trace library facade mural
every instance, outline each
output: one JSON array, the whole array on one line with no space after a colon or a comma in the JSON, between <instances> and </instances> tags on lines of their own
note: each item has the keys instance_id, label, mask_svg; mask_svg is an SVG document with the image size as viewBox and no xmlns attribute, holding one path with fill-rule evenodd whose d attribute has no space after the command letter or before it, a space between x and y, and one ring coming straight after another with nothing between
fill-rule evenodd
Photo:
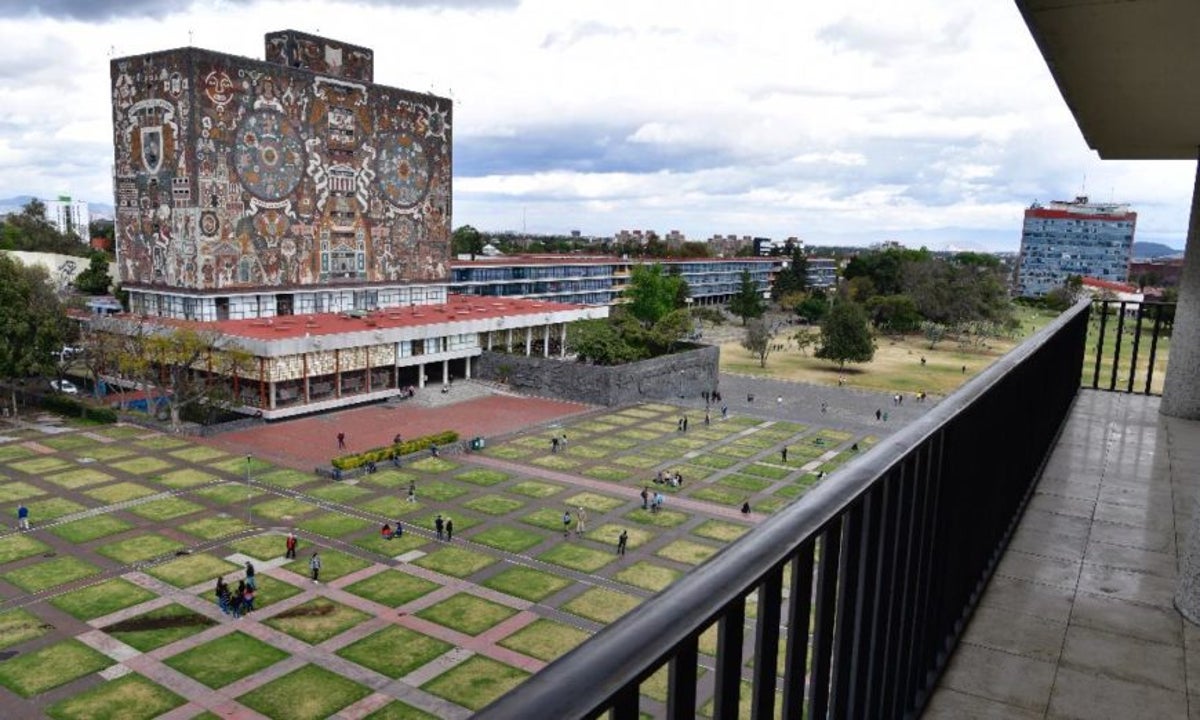
<instances>
[{"instance_id":1,"label":"library facade mural","mask_svg":"<svg viewBox=\"0 0 1200 720\"><path fill-rule=\"evenodd\" d=\"M120 277L127 284L205 290L338 284L425 282L447 279L450 244L451 202L451 100L372 84L371 51L289 31L266 36L270 63L191 48L117 59L111 65L115 160L117 254Z\"/></svg>"}]
</instances>

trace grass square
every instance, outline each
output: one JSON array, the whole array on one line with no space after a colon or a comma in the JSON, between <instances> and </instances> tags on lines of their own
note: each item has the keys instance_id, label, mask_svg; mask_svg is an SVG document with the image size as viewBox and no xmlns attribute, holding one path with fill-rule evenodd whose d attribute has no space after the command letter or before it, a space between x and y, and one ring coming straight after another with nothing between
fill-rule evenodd
<instances>
[{"instance_id":1,"label":"grass square","mask_svg":"<svg viewBox=\"0 0 1200 720\"><path fill-rule=\"evenodd\" d=\"M655 513L638 508L624 515L626 519L636 523L658 527L675 527L686 521L690 516L682 512L664 509Z\"/></svg>"},{"instance_id":2,"label":"grass square","mask_svg":"<svg viewBox=\"0 0 1200 720\"><path fill-rule=\"evenodd\" d=\"M93 489L84 492L90 497L108 504L112 504L155 494L159 491L133 482L122 482Z\"/></svg>"},{"instance_id":3,"label":"grass square","mask_svg":"<svg viewBox=\"0 0 1200 720\"><path fill-rule=\"evenodd\" d=\"M483 585L488 588L530 601L538 602L556 593L572 584L571 580L543 571L521 566L516 566L495 575L484 581Z\"/></svg>"},{"instance_id":4,"label":"grass square","mask_svg":"<svg viewBox=\"0 0 1200 720\"><path fill-rule=\"evenodd\" d=\"M769 513L773 513L791 501L781 498L773 498L761 499L755 502L753 507L756 512Z\"/></svg>"},{"instance_id":5,"label":"grass square","mask_svg":"<svg viewBox=\"0 0 1200 720\"><path fill-rule=\"evenodd\" d=\"M697 565L708 559L717 552L720 548L684 539L680 539L672 542L658 550L655 554L664 558L691 565Z\"/></svg>"},{"instance_id":6,"label":"grass square","mask_svg":"<svg viewBox=\"0 0 1200 720\"><path fill-rule=\"evenodd\" d=\"M573 508L581 506L591 511L603 513L624 505L627 501L623 499L597 493L589 492L585 492L574 495L562 501Z\"/></svg>"},{"instance_id":7,"label":"grass square","mask_svg":"<svg viewBox=\"0 0 1200 720\"><path fill-rule=\"evenodd\" d=\"M411 462L407 467L426 473L431 474L446 473L458 469L459 465L451 461L440 458L427 457L422 459Z\"/></svg>"},{"instance_id":8,"label":"grass square","mask_svg":"<svg viewBox=\"0 0 1200 720\"><path fill-rule=\"evenodd\" d=\"M261 686L237 698L239 702L266 716L283 720L317 720L332 716L342 709L372 694L369 688L330 671L308 663L296 670Z\"/></svg>"},{"instance_id":9,"label":"grass square","mask_svg":"<svg viewBox=\"0 0 1200 720\"><path fill-rule=\"evenodd\" d=\"M405 676L454 648L452 644L443 641L400 626L393 625L359 640L337 651L336 655L395 679Z\"/></svg>"},{"instance_id":10,"label":"grass square","mask_svg":"<svg viewBox=\"0 0 1200 720\"><path fill-rule=\"evenodd\" d=\"M239 483L228 482L220 484L201 488L194 491L195 495L209 500L215 503L224 505L245 503L264 494L264 490Z\"/></svg>"},{"instance_id":11,"label":"grass square","mask_svg":"<svg viewBox=\"0 0 1200 720\"><path fill-rule=\"evenodd\" d=\"M252 456L248 462L245 456L236 456L212 463L207 463L208 467L239 477L245 477L248 464L250 474L256 478L276 468L268 462Z\"/></svg>"},{"instance_id":12,"label":"grass square","mask_svg":"<svg viewBox=\"0 0 1200 720\"><path fill-rule=\"evenodd\" d=\"M9 445L5 446L0 446L0 463L7 463L34 455L33 451L25 447L18 445Z\"/></svg>"},{"instance_id":13,"label":"grass square","mask_svg":"<svg viewBox=\"0 0 1200 720\"><path fill-rule=\"evenodd\" d=\"M99 444L99 441L93 439L79 434L68 434L54 437L38 439L38 443L55 449L61 451L71 451L90 446Z\"/></svg>"},{"instance_id":14,"label":"grass square","mask_svg":"<svg viewBox=\"0 0 1200 720\"><path fill-rule=\"evenodd\" d=\"M515 687L528 677L530 673L480 655L476 655L422 685L423 690L474 710L478 710Z\"/></svg>"},{"instance_id":15,"label":"grass square","mask_svg":"<svg viewBox=\"0 0 1200 720\"><path fill-rule=\"evenodd\" d=\"M437 550L416 560L413 564L444 574L460 578L465 578L497 562L495 558L487 555L458 547L448 546Z\"/></svg>"},{"instance_id":16,"label":"grass square","mask_svg":"<svg viewBox=\"0 0 1200 720\"><path fill-rule=\"evenodd\" d=\"M396 570L388 569L343 588L348 592L394 609L413 601L441 587L436 583Z\"/></svg>"},{"instance_id":17,"label":"grass square","mask_svg":"<svg viewBox=\"0 0 1200 720\"><path fill-rule=\"evenodd\" d=\"M378 487L390 489L400 487L406 487L409 483L418 478L417 474L407 472L395 469L381 470L375 473L364 476L360 478L361 482L367 484Z\"/></svg>"},{"instance_id":18,"label":"grass square","mask_svg":"<svg viewBox=\"0 0 1200 720\"><path fill-rule=\"evenodd\" d=\"M547 662L554 660L580 644L590 636L587 632L568 625L543 618L539 619L505 638L498 643L501 646Z\"/></svg>"},{"instance_id":19,"label":"grass square","mask_svg":"<svg viewBox=\"0 0 1200 720\"><path fill-rule=\"evenodd\" d=\"M499 495L488 494L463 502L464 507L490 515L503 515L526 506L524 502Z\"/></svg>"},{"instance_id":20,"label":"grass square","mask_svg":"<svg viewBox=\"0 0 1200 720\"><path fill-rule=\"evenodd\" d=\"M747 499L747 493L732 489L715 486L709 486L697 489L689 493L692 498L727 506L739 506Z\"/></svg>"},{"instance_id":21,"label":"grass square","mask_svg":"<svg viewBox=\"0 0 1200 720\"><path fill-rule=\"evenodd\" d=\"M139 447L150 450L167 450L184 447L190 444L189 441L164 435L157 435L133 442Z\"/></svg>"},{"instance_id":22,"label":"grass square","mask_svg":"<svg viewBox=\"0 0 1200 720\"><path fill-rule=\"evenodd\" d=\"M78 619L86 622L150 600L158 597L154 592L119 578L115 578L53 598L51 604Z\"/></svg>"},{"instance_id":23,"label":"grass square","mask_svg":"<svg viewBox=\"0 0 1200 720\"><path fill-rule=\"evenodd\" d=\"M628 470L604 465L595 465L584 470L583 474L598 479L613 482L619 482L628 479L634 474Z\"/></svg>"},{"instance_id":24,"label":"grass square","mask_svg":"<svg viewBox=\"0 0 1200 720\"><path fill-rule=\"evenodd\" d=\"M187 588L207 580L215 581L216 577L239 571L242 567L209 554L199 553L178 558L148 569L148 574L180 588Z\"/></svg>"},{"instance_id":25,"label":"grass square","mask_svg":"<svg viewBox=\"0 0 1200 720\"><path fill-rule=\"evenodd\" d=\"M570 449L570 454L576 457L580 457L588 459L596 459L605 457L611 453L610 449L597 446L594 444L580 444L578 445L572 445Z\"/></svg>"},{"instance_id":26,"label":"grass square","mask_svg":"<svg viewBox=\"0 0 1200 720\"><path fill-rule=\"evenodd\" d=\"M778 465L756 462L747 465L740 469L742 473L759 477L767 478L773 480L779 480L784 478L792 472L792 468L778 466Z\"/></svg>"},{"instance_id":27,"label":"grass square","mask_svg":"<svg viewBox=\"0 0 1200 720\"><path fill-rule=\"evenodd\" d=\"M236 551L261 561L265 561L284 556L286 552L286 535L271 533L267 533L239 539L229 543L229 547Z\"/></svg>"},{"instance_id":28,"label":"grass square","mask_svg":"<svg viewBox=\"0 0 1200 720\"><path fill-rule=\"evenodd\" d=\"M688 459L689 463L700 466L715 469L725 469L737 464L738 459L718 454L707 454Z\"/></svg>"},{"instance_id":29,"label":"grass square","mask_svg":"<svg viewBox=\"0 0 1200 720\"><path fill-rule=\"evenodd\" d=\"M148 652L193 635L217 624L216 621L176 603L171 604L101 628L105 632L132 647L143 652Z\"/></svg>"},{"instance_id":30,"label":"grass square","mask_svg":"<svg viewBox=\"0 0 1200 720\"><path fill-rule=\"evenodd\" d=\"M328 599L318 597L277 614L263 622L267 625L309 644L316 645L357 625L370 617L367 613Z\"/></svg>"},{"instance_id":31,"label":"grass square","mask_svg":"<svg viewBox=\"0 0 1200 720\"><path fill-rule=\"evenodd\" d=\"M179 529L203 540L220 538L247 530L251 527L238 518L222 514L222 516L204 518L182 525Z\"/></svg>"},{"instance_id":32,"label":"grass square","mask_svg":"<svg viewBox=\"0 0 1200 720\"><path fill-rule=\"evenodd\" d=\"M571 470L577 467L581 464L581 460L565 457L561 454L543 456L530 461L535 465L556 470Z\"/></svg>"},{"instance_id":33,"label":"grass square","mask_svg":"<svg viewBox=\"0 0 1200 720\"><path fill-rule=\"evenodd\" d=\"M737 460L743 460L754 456L762 452L762 448L741 444L730 443L726 445L714 448L713 452L720 455L734 458Z\"/></svg>"},{"instance_id":34,"label":"grass square","mask_svg":"<svg viewBox=\"0 0 1200 720\"><path fill-rule=\"evenodd\" d=\"M541 508L521 518L522 522L549 530L562 532L563 526L562 520L563 512L554 508ZM572 523L575 517L572 514Z\"/></svg>"},{"instance_id":35,"label":"grass square","mask_svg":"<svg viewBox=\"0 0 1200 720\"><path fill-rule=\"evenodd\" d=\"M765 478L738 474L728 474L716 481L718 484L735 489L743 493L753 493L761 491L769 487L773 482Z\"/></svg>"},{"instance_id":36,"label":"grass square","mask_svg":"<svg viewBox=\"0 0 1200 720\"><path fill-rule=\"evenodd\" d=\"M683 573L677 570L652 564L644 561L640 561L623 569L614 575L615 579L621 582L656 592L664 589L681 577Z\"/></svg>"},{"instance_id":37,"label":"grass square","mask_svg":"<svg viewBox=\"0 0 1200 720\"><path fill-rule=\"evenodd\" d=\"M28 654L23 654L0 663L0 684L25 698L36 695L113 665L115 661L79 641L71 639L54 644Z\"/></svg>"},{"instance_id":38,"label":"grass square","mask_svg":"<svg viewBox=\"0 0 1200 720\"><path fill-rule=\"evenodd\" d=\"M564 486L552 483L532 480L527 480L515 484L506 489L510 492L534 498L543 498L551 496L563 490Z\"/></svg>"},{"instance_id":39,"label":"grass square","mask_svg":"<svg viewBox=\"0 0 1200 720\"><path fill-rule=\"evenodd\" d=\"M437 716L425 712L399 700L395 700L363 718L363 720L438 720Z\"/></svg>"},{"instance_id":40,"label":"grass square","mask_svg":"<svg viewBox=\"0 0 1200 720\"><path fill-rule=\"evenodd\" d=\"M320 581L325 582L330 581L370 566L371 563L354 556L330 550L320 552L322 567L320 571ZM306 577L310 576L309 564L311 553L301 556L284 566L286 569ZM279 542L283 542L281 537Z\"/></svg>"},{"instance_id":41,"label":"grass square","mask_svg":"<svg viewBox=\"0 0 1200 720\"><path fill-rule=\"evenodd\" d=\"M160 475L155 478L157 482L171 488L182 489L215 482L219 480L218 476L191 468L185 468Z\"/></svg>"},{"instance_id":42,"label":"grass square","mask_svg":"<svg viewBox=\"0 0 1200 720\"><path fill-rule=\"evenodd\" d=\"M655 537L655 533L636 527L632 527L610 523L606 523L587 532L585 538L603 544L612 548L614 553L620 534L623 530L627 533L627 549L633 549L638 548L651 540Z\"/></svg>"},{"instance_id":43,"label":"grass square","mask_svg":"<svg viewBox=\"0 0 1200 720\"><path fill-rule=\"evenodd\" d=\"M42 476L52 472L64 469L72 465L68 461L54 456L43 456L17 462L10 463L8 467L32 475Z\"/></svg>"},{"instance_id":44,"label":"grass square","mask_svg":"<svg viewBox=\"0 0 1200 720\"><path fill-rule=\"evenodd\" d=\"M165 659L165 664L211 688L218 689L242 678L262 670L288 657L288 653L239 631L228 634Z\"/></svg>"},{"instance_id":45,"label":"grass square","mask_svg":"<svg viewBox=\"0 0 1200 720\"><path fill-rule=\"evenodd\" d=\"M99 573L101 568L74 557L64 556L20 568L0 575L6 581L30 593L36 593L49 588L68 583Z\"/></svg>"},{"instance_id":46,"label":"grass square","mask_svg":"<svg viewBox=\"0 0 1200 720\"><path fill-rule=\"evenodd\" d=\"M128 440L141 437L149 432L140 426L120 424L95 431L104 436L116 440Z\"/></svg>"},{"instance_id":47,"label":"grass square","mask_svg":"<svg viewBox=\"0 0 1200 720\"><path fill-rule=\"evenodd\" d=\"M194 446L172 451L168 453L171 456L184 461L195 463L202 463L224 457L226 453L217 449L200 445L194 445Z\"/></svg>"},{"instance_id":48,"label":"grass square","mask_svg":"<svg viewBox=\"0 0 1200 720\"><path fill-rule=\"evenodd\" d=\"M472 636L476 636L516 614L518 610L466 593L459 593L415 613L421 618Z\"/></svg>"},{"instance_id":49,"label":"grass square","mask_svg":"<svg viewBox=\"0 0 1200 720\"><path fill-rule=\"evenodd\" d=\"M201 505L176 497L172 497L133 506L127 510L132 513L151 520L160 522L195 513L205 509Z\"/></svg>"},{"instance_id":50,"label":"grass square","mask_svg":"<svg viewBox=\"0 0 1200 720\"><path fill-rule=\"evenodd\" d=\"M252 509L255 516L277 521L288 521L316 511L317 506L295 499L279 497L255 505Z\"/></svg>"},{"instance_id":51,"label":"grass square","mask_svg":"<svg viewBox=\"0 0 1200 720\"><path fill-rule=\"evenodd\" d=\"M352 485L341 483L324 485L305 491L307 495L335 503L346 504L364 496L372 494L371 490Z\"/></svg>"},{"instance_id":52,"label":"grass square","mask_svg":"<svg viewBox=\"0 0 1200 720\"><path fill-rule=\"evenodd\" d=\"M80 694L69 697L51 706L46 711L48 715L56 720L95 720L99 718L119 718L123 720L149 720L166 713L186 703L184 698L138 674L134 673L96 686Z\"/></svg>"},{"instance_id":53,"label":"grass square","mask_svg":"<svg viewBox=\"0 0 1200 720\"><path fill-rule=\"evenodd\" d=\"M512 460L520 460L536 452L532 448L524 447L514 444L497 446L491 446L484 450L484 453L489 456Z\"/></svg>"},{"instance_id":54,"label":"grass square","mask_svg":"<svg viewBox=\"0 0 1200 720\"><path fill-rule=\"evenodd\" d=\"M52 527L50 531L59 537L74 544L84 543L96 539L128 530L133 526L129 523L109 515L99 515Z\"/></svg>"},{"instance_id":55,"label":"grass square","mask_svg":"<svg viewBox=\"0 0 1200 720\"><path fill-rule=\"evenodd\" d=\"M612 553L600 551L587 546L568 543L564 542L537 556L539 560L587 573L592 573L613 561L616 557Z\"/></svg>"},{"instance_id":56,"label":"grass square","mask_svg":"<svg viewBox=\"0 0 1200 720\"><path fill-rule=\"evenodd\" d=\"M87 457L104 463L126 457L128 457L133 454L133 450L123 445L94 445L87 449Z\"/></svg>"},{"instance_id":57,"label":"grass square","mask_svg":"<svg viewBox=\"0 0 1200 720\"><path fill-rule=\"evenodd\" d=\"M137 457L127 460L111 463L111 467L121 470L128 473L139 475L144 475L152 473L158 473L173 466L169 463L156 457Z\"/></svg>"},{"instance_id":58,"label":"grass square","mask_svg":"<svg viewBox=\"0 0 1200 720\"><path fill-rule=\"evenodd\" d=\"M287 468L282 468L259 474L254 474L252 469L253 480L264 483L286 488L294 488L321 479L314 474ZM245 463L243 459L242 466L242 476L245 476Z\"/></svg>"},{"instance_id":59,"label":"grass square","mask_svg":"<svg viewBox=\"0 0 1200 720\"><path fill-rule=\"evenodd\" d=\"M561 609L584 618L604 624L613 622L640 604L641 599L635 596L599 587L592 587L561 606Z\"/></svg>"},{"instance_id":60,"label":"grass square","mask_svg":"<svg viewBox=\"0 0 1200 720\"><path fill-rule=\"evenodd\" d=\"M0 485L0 503L9 503L18 501L45 494L45 491L38 487L22 481L17 481Z\"/></svg>"},{"instance_id":61,"label":"grass square","mask_svg":"<svg viewBox=\"0 0 1200 720\"><path fill-rule=\"evenodd\" d=\"M619 465L641 469L647 469L658 465L661 461L659 458L642 455L625 455L613 459L613 462Z\"/></svg>"},{"instance_id":62,"label":"grass square","mask_svg":"<svg viewBox=\"0 0 1200 720\"><path fill-rule=\"evenodd\" d=\"M49 546L28 534L14 534L4 538L0 539L0 565L6 564L24 558L49 552L53 549Z\"/></svg>"},{"instance_id":63,"label":"grass square","mask_svg":"<svg viewBox=\"0 0 1200 720\"><path fill-rule=\"evenodd\" d=\"M461 480L476 485L485 485L483 486L498 485L513 476L506 473L495 470L475 469L460 473L454 476L454 480Z\"/></svg>"},{"instance_id":64,"label":"grass square","mask_svg":"<svg viewBox=\"0 0 1200 720\"><path fill-rule=\"evenodd\" d=\"M300 522L297 527L304 530L328 537L341 537L370 527L372 523L358 518L331 512Z\"/></svg>"},{"instance_id":65,"label":"grass square","mask_svg":"<svg viewBox=\"0 0 1200 720\"><path fill-rule=\"evenodd\" d=\"M465 494L469 491L452 483L438 480L433 480L417 483L417 494L420 499L426 501L443 502L448 501Z\"/></svg>"},{"instance_id":66,"label":"grass square","mask_svg":"<svg viewBox=\"0 0 1200 720\"><path fill-rule=\"evenodd\" d=\"M44 479L66 489L75 489L110 481L115 478L95 468L80 468L64 472L45 476Z\"/></svg>"},{"instance_id":67,"label":"grass square","mask_svg":"<svg viewBox=\"0 0 1200 720\"><path fill-rule=\"evenodd\" d=\"M359 508L370 513L388 518L394 518L403 516L423 508L420 502L407 502L405 498L386 496L366 502L357 504ZM418 498L420 497L418 487Z\"/></svg>"},{"instance_id":68,"label":"grass square","mask_svg":"<svg viewBox=\"0 0 1200 720\"><path fill-rule=\"evenodd\" d=\"M539 544L546 539L543 535L530 531L507 525L497 525L472 536L471 540L497 549L513 553L519 553Z\"/></svg>"},{"instance_id":69,"label":"grass square","mask_svg":"<svg viewBox=\"0 0 1200 720\"><path fill-rule=\"evenodd\" d=\"M692 530L693 535L725 543L731 542L739 538L751 529L750 527L734 523L709 519Z\"/></svg>"},{"instance_id":70,"label":"grass square","mask_svg":"<svg viewBox=\"0 0 1200 720\"><path fill-rule=\"evenodd\" d=\"M466 515L457 513L452 516L443 512L444 513L432 513L422 518L414 518L411 524L431 531L435 530L436 515L441 514L444 520L453 520L453 530L456 535L477 526L481 520Z\"/></svg>"},{"instance_id":71,"label":"grass square","mask_svg":"<svg viewBox=\"0 0 1200 720\"><path fill-rule=\"evenodd\" d=\"M97 552L121 563L130 564L169 554L184 548L184 544L161 535L153 533L134 537L98 547Z\"/></svg>"},{"instance_id":72,"label":"grass square","mask_svg":"<svg viewBox=\"0 0 1200 720\"><path fill-rule=\"evenodd\" d=\"M83 511L87 508L79 503L59 497L51 497L43 499L39 499L29 503L31 524L44 520L51 520Z\"/></svg>"},{"instance_id":73,"label":"grass square","mask_svg":"<svg viewBox=\"0 0 1200 720\"><path fill-rule=\"evenodd\" d=\"M41 636L53 627L24 609L16 609L0 613L0 649L16 645Z\"/></svg>"},{"instance_id":74,"label":"grass square","mask_svg":"<svg viewBox=\"0 0 1200 720\"><path fill-rule=\"evenodd\" d=\"M386 540L377 532L369 534L354 541L354 545L381 556L391 558L407 553L430 542L425 536L406 531L400 538Z\"/></svg>"}]
</instances>

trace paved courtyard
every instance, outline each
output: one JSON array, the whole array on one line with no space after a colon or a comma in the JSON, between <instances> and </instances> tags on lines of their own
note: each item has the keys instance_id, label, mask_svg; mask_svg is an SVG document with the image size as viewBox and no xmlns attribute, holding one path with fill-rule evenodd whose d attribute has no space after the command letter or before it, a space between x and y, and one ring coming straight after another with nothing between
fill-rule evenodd
<instances>
[{"instance_id":1,"label":"paved courtyard","mask_svg":"<svg viewBox=\"0 0 1200 720\"><path fill-rule=\"evenodd\" d=\"M464 718L719 551L769 514L805 491L891 427L753 416L740 407L723 422L715 411L708 426L695 406L655 403L615 410L494 395L436 407L375 407L295 421L197 442L128 426L74 426L48 416L17 425L0 425L0 497L10 518L0 540L0 702L11 717L237 718ZM415 458L352 482L334 483L312 474L313 462L327 461L339 427L354 449L447 429L496 439L482 453ZM260 588L254 612L238 620L221 613L212 594L218 574L235 584L247 559L256 564ZM679 472L683 486L650 485L667 496L661 513L642 510L640 491L658 471ZM665 672L643 684L644 707L653 717L664 714ZM587 529L563 537L562 514L586 512ZM438 513L454 520L454 539L438 541L431 528ZM22 503L31 509L32 531L14 531L15 508ZM285 533L294 529L300 540L297 560L283 558ZM701 638L701 664L711 666L716 633ZM378 528L400 520L404 537L384 541ZM307 575L314 550L323 560L319 584ZM630 551L618 557L615 538L626 530ZM550 437L566 433L566 449L551 453ZM416 483L417 503L405 502L409 483ZM709 714L708 689L702 688L700 711ZM677 429L682 414L689 415L688 432ZM744 501L755 511L748 517L738 511Z\"/></svg>"}]
</instances>

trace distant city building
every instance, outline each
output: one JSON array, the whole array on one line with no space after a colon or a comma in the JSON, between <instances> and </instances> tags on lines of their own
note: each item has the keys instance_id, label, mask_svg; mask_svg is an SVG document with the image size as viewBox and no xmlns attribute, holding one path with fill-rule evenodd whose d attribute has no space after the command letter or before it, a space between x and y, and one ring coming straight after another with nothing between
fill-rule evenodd
<instances>
[{"instance_id":1,"label":"distant city building","mask_svg":"<svg viewBox=\"0 0 1200 720\"><path fill-rule=\"evenodd\" d=\"M1062 285L1069 276L1076 275L1104 280L1124 281L1128 276L1137 215L1127 204L1091 203L1085 195L1070 201L1056 201L1045 206L1035 203L1025 211L1017 281L1017 293L1022 296L1040 296Z\"/></svg>"},{"instance_id":2,"label":"distant city building","mask_svg":"<svg viewBox=\"0 0 1200 720\"><path fill-rule=\"evenodd\" d=\"M836 286L838 265L837 261L832 258L824 258L808 257L806 260L807 264L806 281L807 286L812 289L828 289Z\"/></svg>"},{"instance_id":3,"label":"distant city building","mask_svg":"<svg viewBox=\"0 0 1200 720\"><path fill-rule=\"evenodd\" d=\"M77 237L81 242L87 244L90 240L89 229L90 215L87 201L74 200L69 196L63 195L54 200L44 201L46 220L61 233Z\"/></svg>"},{"instance_id":4,"label":"distant city building","mask_svg":"<svg viewBox=\"0 0 1200 720\"><path fill-rule=\"evenodd\" d=\"M1182 272L1184 259L1180 257L1145 260L1135 260L1130 262L1128 278L1129 282L1140 284L1144 282L1147 286L1158 287L1175 287L1179 285Z\"/></svg>"}]
</instances>

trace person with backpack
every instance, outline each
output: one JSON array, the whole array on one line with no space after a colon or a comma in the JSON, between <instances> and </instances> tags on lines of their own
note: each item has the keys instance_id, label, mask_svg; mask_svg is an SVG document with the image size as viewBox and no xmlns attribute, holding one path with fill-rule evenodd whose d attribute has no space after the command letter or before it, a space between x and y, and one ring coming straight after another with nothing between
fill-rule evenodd
<instances>
[{"instance_id":1,"label":"person with backpack","mask_svg":"<svg viewBox=\"0 0 1200 720\"><path fill-rule=\"evenodd\" d=\"M321 567L321 561L318 552L314 551L310 558L309 564L312 580L314 584L319 584L319 574Z\"/></svg>"}]
</instances>

